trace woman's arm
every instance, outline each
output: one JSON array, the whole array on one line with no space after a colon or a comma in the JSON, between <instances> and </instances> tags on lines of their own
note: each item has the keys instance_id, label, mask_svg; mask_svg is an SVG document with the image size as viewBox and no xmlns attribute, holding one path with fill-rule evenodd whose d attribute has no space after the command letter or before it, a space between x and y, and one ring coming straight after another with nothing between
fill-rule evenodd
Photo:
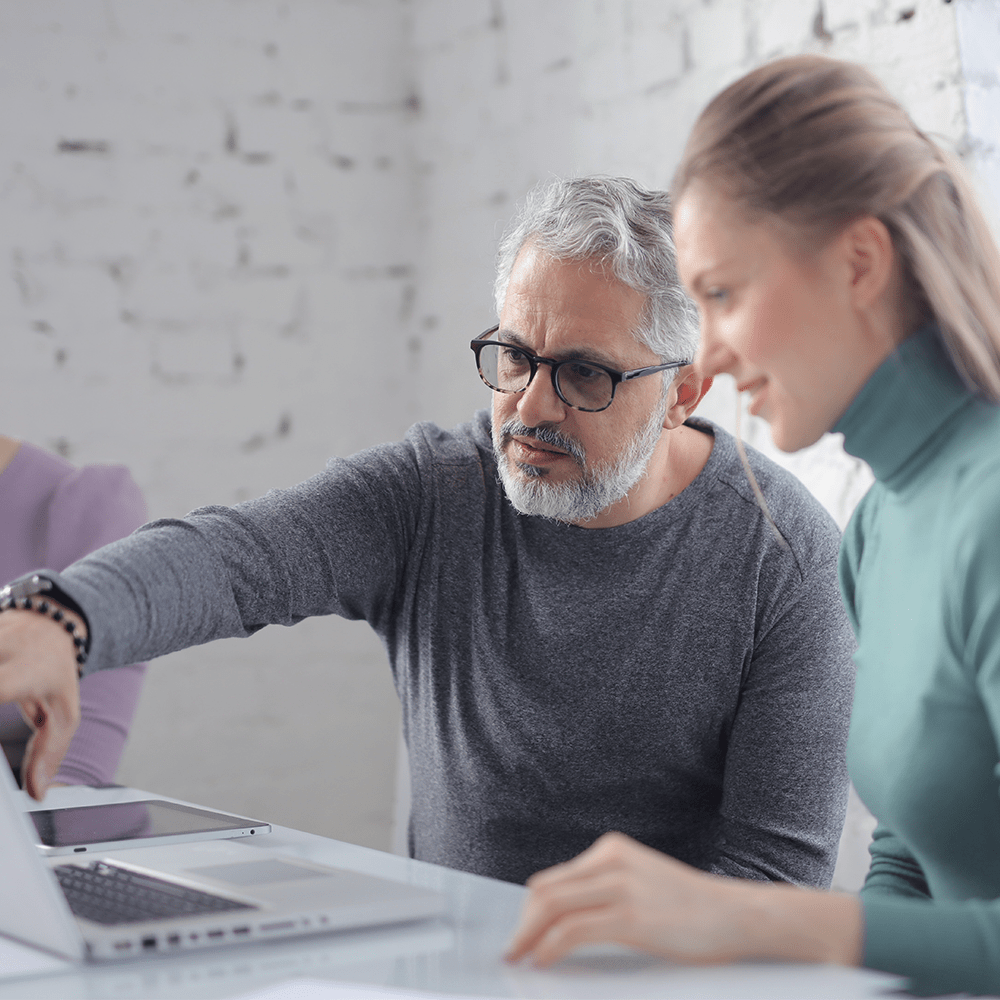
<instances>
[{"instance_id":1,"label":"woman's arm","mask_svg":"<svg viewBox=\"0 0 1000 1000\"><path fill-rule=\"evenodd\" d=\"M923 870L912 854L895 834L881 824L875 829L869 850L872 860L862 893L864 895L890 895L929 900L931 896Z\"/></svg>"},{"instance_id":2,"label":"woman's arm","mask_svg":"<svg viewBox=\"0 0 1000 1000\"><path fill-rule=\"evenodd\" d=\"M528 882L530 893L506 957L513 962L530 955L539 966L548 966L582 944L614 942L682 962L714 964L744 960L765 959L857 965L862 961L863 921L859 900L850 895L740 880L703 873L618 833L607 834L575 859L535 875Z\"/></svg>"}]
</instances>

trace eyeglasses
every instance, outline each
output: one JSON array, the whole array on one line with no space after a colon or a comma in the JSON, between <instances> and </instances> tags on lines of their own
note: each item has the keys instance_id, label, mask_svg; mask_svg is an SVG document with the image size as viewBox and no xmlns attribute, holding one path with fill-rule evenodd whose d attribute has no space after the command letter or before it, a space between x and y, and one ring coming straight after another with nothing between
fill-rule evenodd
<instances>
[{"instance_id":1,"label":"eyeglasses","mask_svg":"<svg viewBox=\"0 0 1000 1000\"><path fill-rule=\"evenodd\" d=\"M549 366L553 386L560 399L570 407L587 412L599 412L611 406L617 386L622 382L687 365L692 361L685 360L624 371L619 371L593 362L571 359L560 361L535 355L512 344L488 339L500 329L498 325L484 332L480 337L471 341L471 348L475 353L480 376L487 386L496 391L507 393L518 393L526 390L534 378L541 363Z\"/></svg>"}]
</instances>

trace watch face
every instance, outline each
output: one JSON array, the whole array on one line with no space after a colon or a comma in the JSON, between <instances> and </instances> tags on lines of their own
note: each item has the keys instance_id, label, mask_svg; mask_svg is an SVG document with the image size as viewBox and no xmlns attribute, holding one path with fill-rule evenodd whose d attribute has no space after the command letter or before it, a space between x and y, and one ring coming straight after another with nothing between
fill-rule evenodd
<instances>
[{"instance_id":1,"label":"watch face","mask_svg":"<svg viewBox=\"0 0 1000 1000\"><path fill-rule=\"evenodd\" d=\"M51 590L53 586L51 581L35 573L26 579L9 584L0 589L0 601L13 601Z\"/></svg>"}]
</instances>

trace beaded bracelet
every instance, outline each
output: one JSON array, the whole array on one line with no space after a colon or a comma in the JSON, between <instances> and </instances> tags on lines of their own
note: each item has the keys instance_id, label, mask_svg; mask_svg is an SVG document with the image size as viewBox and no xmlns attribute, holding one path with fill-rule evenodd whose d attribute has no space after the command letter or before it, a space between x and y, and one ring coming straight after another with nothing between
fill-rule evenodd
<instances>
[{"instance_id":1,"label":"beaded bracelet","mask_svg":"<svg viewBox=\"0 0 1000 1000\"><path fill-rule=\"evenodd\" d=\"M77 625L66 617L62 608L46 599L35 601L30 597L15 598L9 597L0 602L0 612L17 609L22 610L33 610L50 618L61 625L70 636L76 649L76 661L79 669L86 663L88 655L86 639L77 633Z\"/></svg>"}]
</instances>

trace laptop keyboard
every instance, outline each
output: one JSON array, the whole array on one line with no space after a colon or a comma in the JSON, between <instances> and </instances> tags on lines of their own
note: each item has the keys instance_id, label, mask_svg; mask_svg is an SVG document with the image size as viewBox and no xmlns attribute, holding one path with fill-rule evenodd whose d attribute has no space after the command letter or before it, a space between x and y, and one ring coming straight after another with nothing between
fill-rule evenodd
<instances>
[{"instance_id":1,"label":"laptop keyboard","mask_svg":"<svg viewBox=\"0 0 1000 1000\"><path fill-rule=\"evenodd\" d=\"M88 867L61 865L53 869L72 912L77 916L102 924L110 925L256 908L249 905L101 862L94 862Z\"/></svg>"}]
</instances>

